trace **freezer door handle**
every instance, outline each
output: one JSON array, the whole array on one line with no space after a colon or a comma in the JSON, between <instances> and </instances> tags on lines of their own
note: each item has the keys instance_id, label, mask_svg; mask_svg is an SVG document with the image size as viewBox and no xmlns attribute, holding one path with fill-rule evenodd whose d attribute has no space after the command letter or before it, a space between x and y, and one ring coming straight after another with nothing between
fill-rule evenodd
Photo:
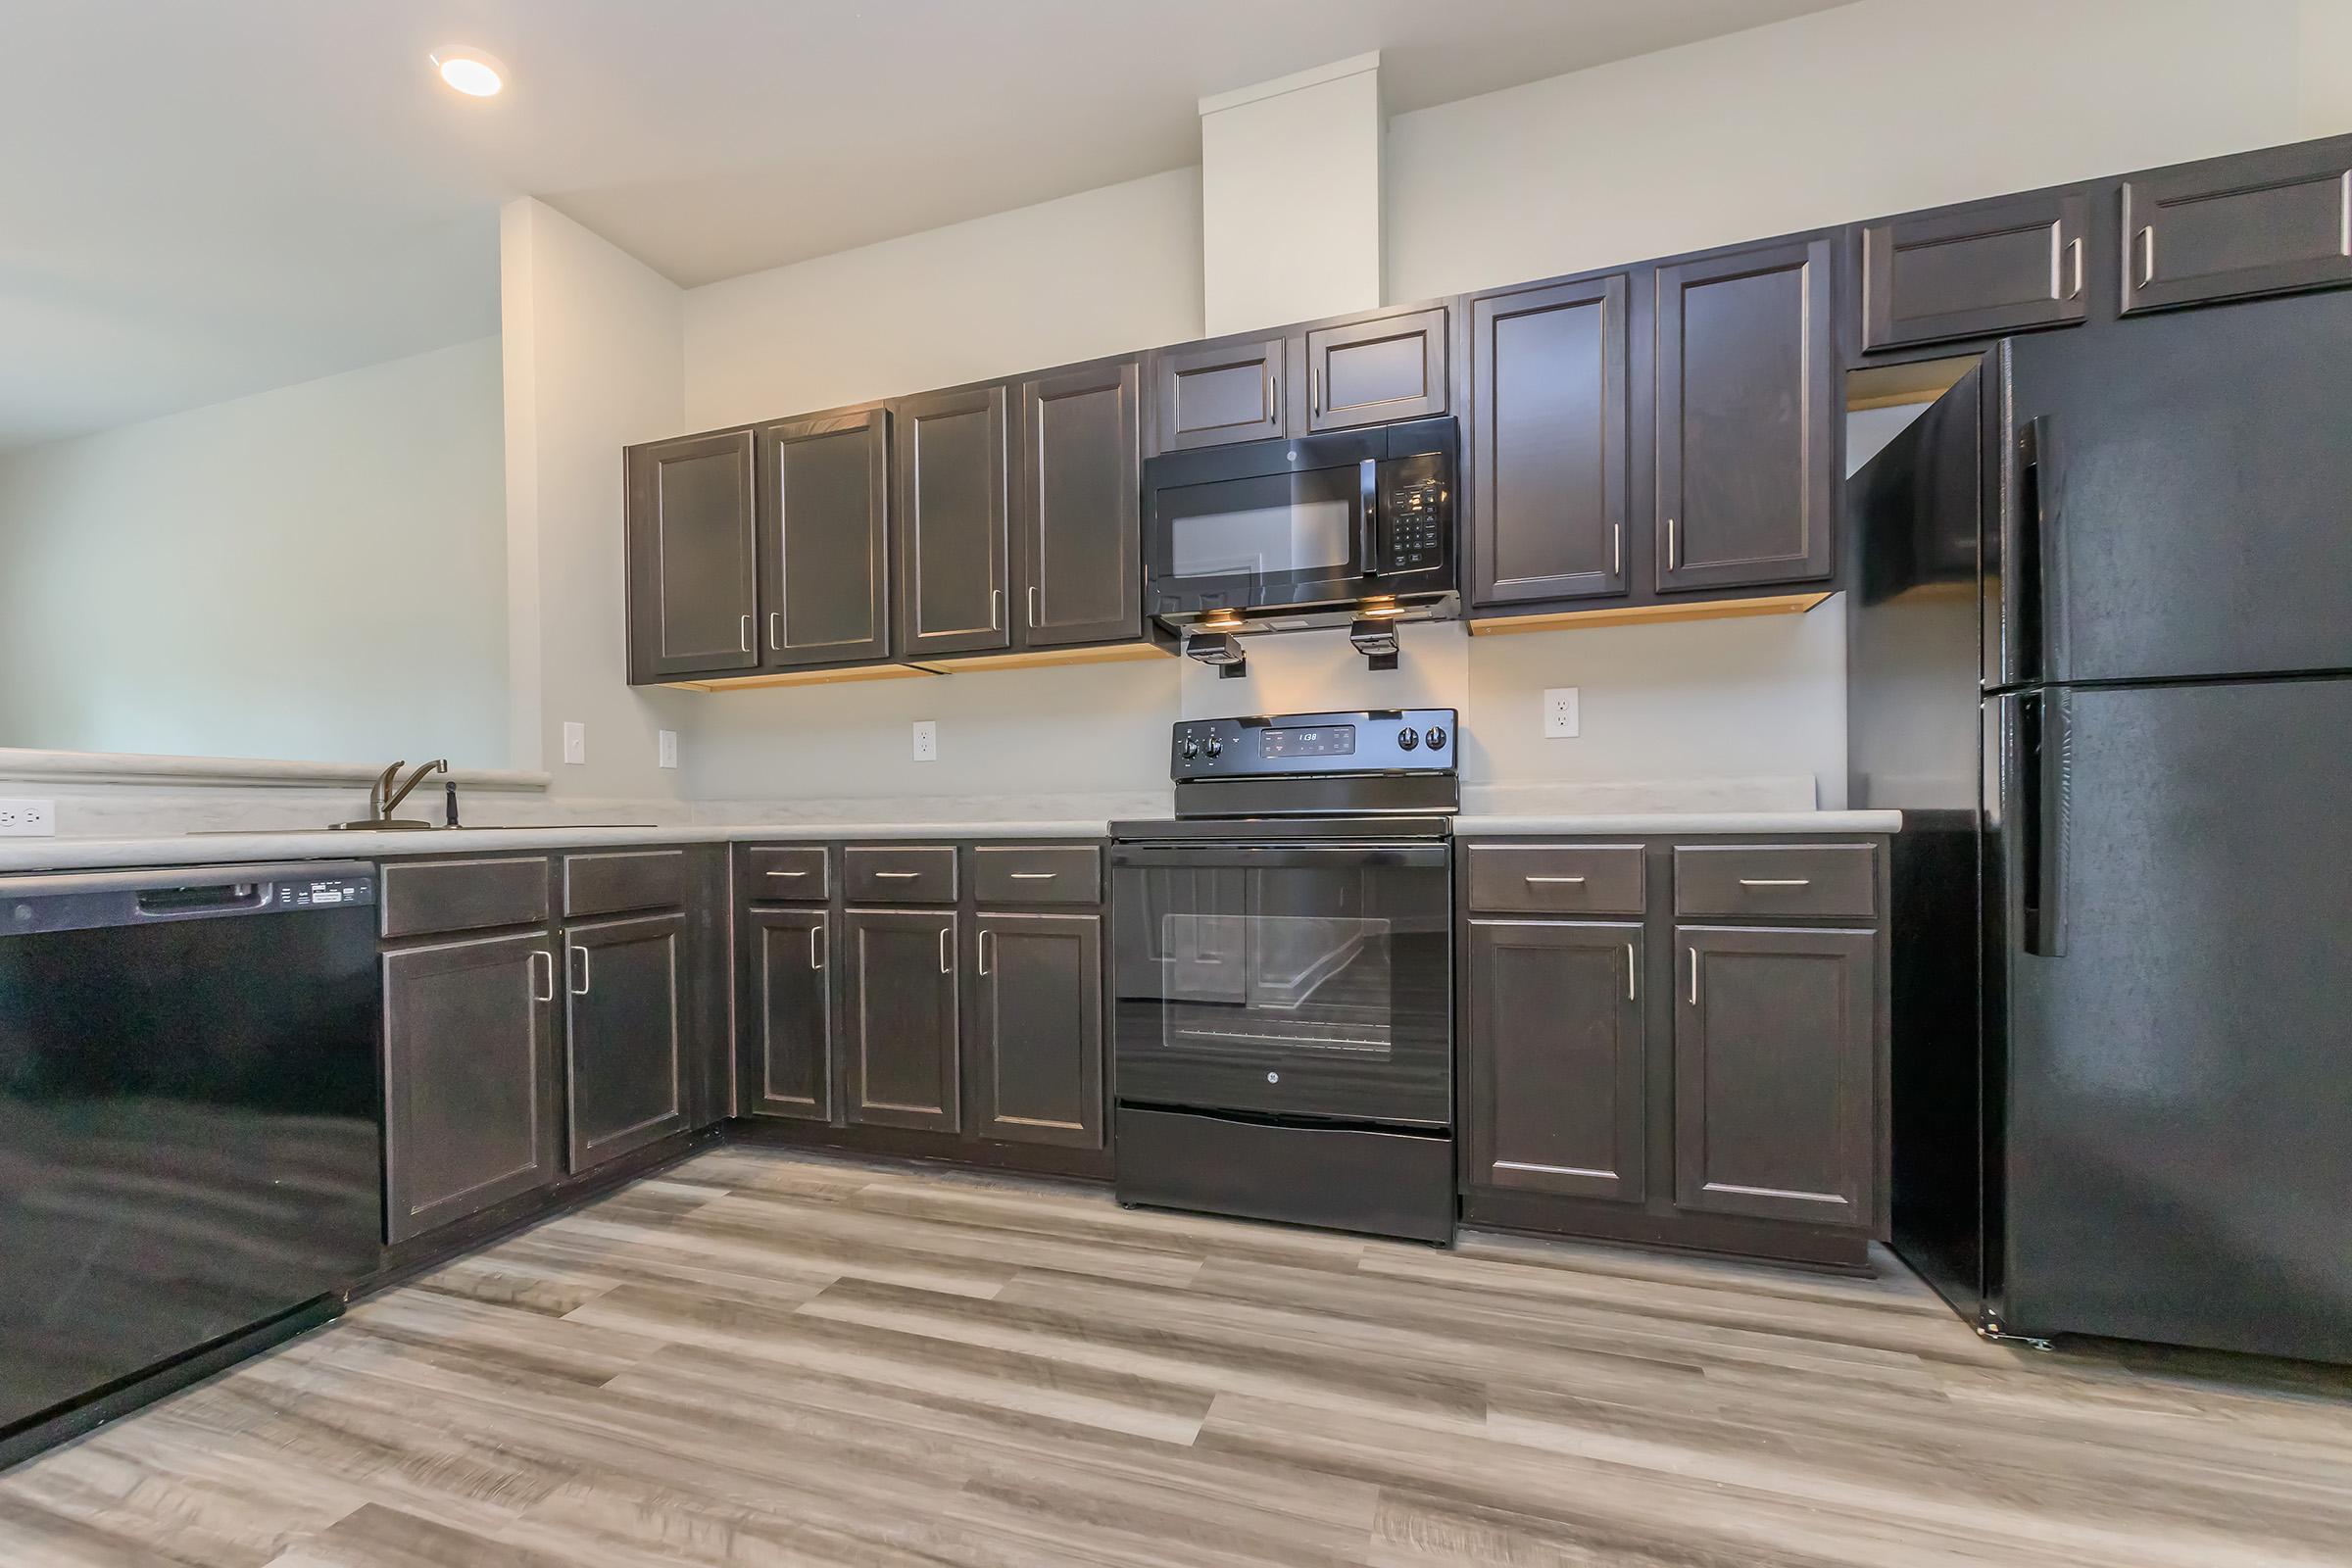
<instances>
[{"instance_id":1,"label":"freezer door handle","mask_svg":"<svg viewBox=\"0 0 2352 1568\"><path fill-rule=\"evenodd\" d=\"M2008 574L2017 585L2012 610L2013 683L2066 679L2065 633L2065 560L2060 529L2061 511L2051 417L2039 415L2024 422L2016 438L2017 475L2012 536L2006 555Z\"/></svg>"},{"instance_id":2,"label":"freezer door handle","mask_svg":"<svg viewBox=\"0 0 2352 1568\"><path fill-rule=\"evenodd\" d=\"M2021 828L2024 947L2030 956L2061 958L2066 953L2068 929L2066 893L2065 835L2071 799L2071 740L2070 698L2065 691L2030 694L2019 699L2016 742L2023 821Z\"/></svg>"}]
</instances>

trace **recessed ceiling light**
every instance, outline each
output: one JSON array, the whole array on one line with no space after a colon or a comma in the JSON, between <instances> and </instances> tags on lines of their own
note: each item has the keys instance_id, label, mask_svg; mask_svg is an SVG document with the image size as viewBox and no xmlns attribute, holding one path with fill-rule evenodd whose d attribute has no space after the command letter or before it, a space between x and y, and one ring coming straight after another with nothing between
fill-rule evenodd
<instances>
[{"instance_id":1,"label":"recessed ceiling light","mask_svg":"<svg viewBox=\"0 0 2352 1568\"><path fill-rule=\"evenodd\" d=\"M453 46L434 50L430 57L442 80L456 91L474 97L488 97L497 94L504 85L505 69L496 59L480 51L464 47Z\"/></svg>"}]
</instances>

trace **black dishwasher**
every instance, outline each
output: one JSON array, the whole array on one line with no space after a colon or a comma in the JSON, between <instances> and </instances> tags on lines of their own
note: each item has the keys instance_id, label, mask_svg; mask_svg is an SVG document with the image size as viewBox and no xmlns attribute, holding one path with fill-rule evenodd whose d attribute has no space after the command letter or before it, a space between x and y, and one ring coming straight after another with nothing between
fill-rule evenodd
<instances>
[{"instance_id":1,"label":"black dishwasher","mask_svg":"<svg viewBox=\"0 0 2352 1568\"><path fill-rule=\"evenodd\" d=\"M374 869L339 862L0 877L0 1463L136 1401L172 1368L190 1374L329 1315L340 1293L379 1264L382 1217Z\"/></svg>"}]
</instances>

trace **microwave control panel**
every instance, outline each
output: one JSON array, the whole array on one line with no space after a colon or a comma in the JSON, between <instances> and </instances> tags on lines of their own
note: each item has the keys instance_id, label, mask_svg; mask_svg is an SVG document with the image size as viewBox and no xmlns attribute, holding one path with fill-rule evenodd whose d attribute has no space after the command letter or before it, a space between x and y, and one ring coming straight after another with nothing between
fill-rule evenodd
<instances>
[{"instance_id":1,"label":"microwave control panel","mask_svg":"<svg viewBox=\"0 0 2352 1568\"><path fill-rule=\"evenodd\" d=\"M1384 467L1381 500L1384 515L1386 546L1383 569L1394 573L1424 570L1444 565L1447 554L1446 543L1451 521L1450 495L1444 462L1433 454L1389 462Z\"/></svg>"}]
</instances>

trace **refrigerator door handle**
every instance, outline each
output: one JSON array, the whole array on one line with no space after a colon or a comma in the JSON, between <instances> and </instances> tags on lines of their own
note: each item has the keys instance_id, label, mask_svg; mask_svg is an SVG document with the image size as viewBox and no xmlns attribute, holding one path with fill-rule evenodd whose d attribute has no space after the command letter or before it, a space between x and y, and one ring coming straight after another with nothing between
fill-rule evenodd
<instances>
[{"instance_id":1,"label":"refrigerator door handle","mask_svg":"<svg viewBox=\"0 0 2352 1568\"><path fill-rule=\"evenodd\" d=\"M2017 583L2013 641L2015 665L2008 678L2015 683L2066 679L2065 631L2065 576L2052 421L2049 416L2037 416L2026 420L2016 436L2018 473L2013 537L2006 555L2010 577Z\"/></svg>"},{"instance_id":2,"label":"refrigerator door handle","mask_svg":"<svg viewBox=\"0 0 2352 1568\"><path fill-rule=\"evenodd\" d=\"M2017 748L2019 753L2021 805L2027 814L2021 838L2024 859L2022 882L2025 951L2034 956L2064 957L2068 935L2065 835L2071 801L2071 699L2066 691L2028 694L2019 700Z\"/></svg>"}]
</instances>

